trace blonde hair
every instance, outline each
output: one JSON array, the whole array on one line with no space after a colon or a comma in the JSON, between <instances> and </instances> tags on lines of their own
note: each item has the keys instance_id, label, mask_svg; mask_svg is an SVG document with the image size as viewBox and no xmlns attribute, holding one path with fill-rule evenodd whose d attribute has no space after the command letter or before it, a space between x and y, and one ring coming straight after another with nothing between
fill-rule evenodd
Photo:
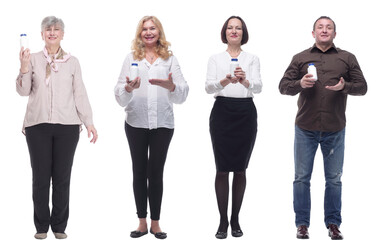
<instances>
[{"instance_id":1,"label":"blonde hair","mask_svg":"<svg viewBox=\"0 0 383 240\"><path fill-rule=\"evenodd\" d=\"M170 49L169 51L170 42L167 41L165 35L161 22L154 16L145 16L139 21L136 32L135 38L132 42L132 46L131 48L133 51L133 56L135 60L141 60L146 57L145 56L145 44L142 42L141 35L143 28L143 26L145 22L150 20L155 24L159 31L159 37L155 51L159 57L166 60L167 59L171 56L173 55L171 51Z\"/></svg>"}]
</instances>

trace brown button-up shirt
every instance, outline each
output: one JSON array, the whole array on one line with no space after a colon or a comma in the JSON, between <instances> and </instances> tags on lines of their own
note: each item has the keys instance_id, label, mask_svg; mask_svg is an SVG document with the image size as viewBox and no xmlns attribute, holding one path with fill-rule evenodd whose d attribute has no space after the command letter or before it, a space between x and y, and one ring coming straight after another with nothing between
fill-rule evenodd
<instances>
[{"instance_id":1,"label":"brown button-up shirt","mask_svg":"<svg viewBox=\"0 0 383 240\"><path fill-rule=\"evenodd\" d=\"M296 118L296 125L304 130L314 131L333 132L342 130L346 124L346 118L345 114L346 108L347 95L364 95L367 91L367 84L356 58L353 54L335 47L334 45L324 53L318 47L314 46L295 55L292 60L279 84L280 94L293 95L300 93L298 101L298 110ZM300 84L302 77L307 74L308 63L314 63L317 70L318 79L313 87L303 89ZM340 91L334 91L326 89L325 86L332 86L337 84L342 76L345 81L344 89Z\"/></svg>"}]
</instances>

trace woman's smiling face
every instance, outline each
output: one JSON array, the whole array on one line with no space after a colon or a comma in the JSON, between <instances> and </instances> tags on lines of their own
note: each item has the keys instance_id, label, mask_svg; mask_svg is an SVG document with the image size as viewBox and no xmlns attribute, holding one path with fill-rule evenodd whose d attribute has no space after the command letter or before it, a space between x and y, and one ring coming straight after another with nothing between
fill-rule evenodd
<instances>
[{"instance_id":1,"label":"woman's smiling face","mask_svg":"<svg viewBox=\"0 0 383 240\"><path fill-rule=\"evenodd\" d=\"M145 46L156 46L157 42L159 38L159 31L157 27L152 20L147 20L149 21L144 22L142 29L141 35L141 39Z\"/></svg>"},{"instance_id":2,"label":"woman's smiling face","mask_svg":"<svg viewBox=\"0 0 383 240\"><path fill-rule=\"evenodd\" d=\"M42 33L42 37L46 44L46 46L60 46L60 43L63 38L64 33L60 26L56 25L52 25L54 26L49 26L44 29Z\"/></svg>"},{"instance_id":3,"label":"woman's smiling face","mask_svg":"<svg viewBox=\"0 0 383 240\"><path fill-rule=\"evenodd\" d=\"M241 45L242 38L243 32L242 27L242 23L239 19L235 18L229 20L226 31L226 38L228 42L229 45Z\"/></svg>"}]
</instances>

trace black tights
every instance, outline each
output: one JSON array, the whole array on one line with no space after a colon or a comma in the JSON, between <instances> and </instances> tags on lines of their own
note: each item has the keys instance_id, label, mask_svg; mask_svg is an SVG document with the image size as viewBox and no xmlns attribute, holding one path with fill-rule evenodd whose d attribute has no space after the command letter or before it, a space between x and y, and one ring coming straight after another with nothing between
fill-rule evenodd
<instances>
[{"instance_id":1,"label":"black tights","mask_svg":"<svg viewBox=\"0 0 383 240\"><path fill-rule=\"evenodd\" d=\"M218 205L220 216L220 224L217 232L226 232L229 224L227 212L228 208L229 190L229 172L221 172L217 171L216 176L215 183L215 187ZM232 230L240 230L239 220L238 218L246 186L246 171L240 172L234 172L232 187L232 213L230 223Z\"/></svg>"}]
</instances>

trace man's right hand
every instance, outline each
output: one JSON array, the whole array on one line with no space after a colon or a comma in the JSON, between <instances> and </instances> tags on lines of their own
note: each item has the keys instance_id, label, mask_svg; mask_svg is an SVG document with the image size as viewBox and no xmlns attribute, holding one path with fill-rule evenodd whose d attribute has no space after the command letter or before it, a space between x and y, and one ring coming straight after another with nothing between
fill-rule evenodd
<instances>
[{"instance_id":1,"label":"man's right hand","mask_svg":"<svg viewBox=\"0 0 383 240\"><path fill-rule=\"evenodd\" d=\"M312 77L314 76L311 74L307 74L300 80L300 84L302 88L310 88L314 86L315 85L315 81Z\"/></svg>"}]
</instances>

